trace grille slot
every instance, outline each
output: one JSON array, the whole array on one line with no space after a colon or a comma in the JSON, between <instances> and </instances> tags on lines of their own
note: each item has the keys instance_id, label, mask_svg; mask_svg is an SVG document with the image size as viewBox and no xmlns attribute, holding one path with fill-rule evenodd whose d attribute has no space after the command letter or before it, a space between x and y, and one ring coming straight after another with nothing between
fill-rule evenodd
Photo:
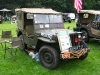
<instances>
[{"instance_id":1,"label":"grille slot","mask_svg":"<svg viewBox=\"0 0 100 75\"><path fill-rule=\"evenodd\" d=\"M83 46L81 42L75 42L75 38L78 38L79 33L74 33L76 34L70 34L70 38L72 46L72 47L69 48L70 51L73 52L80 50L84 47ZM82 36L81 33L80 35Z\"/></svg>"},{"instance_id":2,"label":"grille slot","mask_svg":"<svg viewBox=\"0 0 100 75\"><path fill-rule=\"evenodd\" d=\"M70 53L71 52L75 52L81 50L83 47L83 45L78 45L80 46L73 46L69 48Z\"/></svg>"},{"instance_id":3,"label":"grille slot","mask_svg":"<svg viewBox=\"0 0 100 75\"><path fill-rule=\"evenodd\" d=\"M78 38L78 34L77 33L75 34L70 34L70 38L71 40L72 46L76 46L79 45L78 42L75 42L75 38Z\"/></svg>"}]
</instances>

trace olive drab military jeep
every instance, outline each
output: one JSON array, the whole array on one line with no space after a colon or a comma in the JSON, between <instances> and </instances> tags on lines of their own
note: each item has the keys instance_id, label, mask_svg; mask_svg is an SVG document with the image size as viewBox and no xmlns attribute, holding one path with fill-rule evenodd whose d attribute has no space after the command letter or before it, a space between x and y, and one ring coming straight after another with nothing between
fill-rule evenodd
<instances>
[{"instance_id":1,"label":"olive drab military jeep","mask_svg":"<svg viewBox=\"0 0 100 75\"><path fill-rule=\"evenodd\" d=\"M95 39L93 40L100 40L100 11L92 10L81 10L79 14L77 15L79 16L78 20L76 24L78 29L79 29L79 31L83 32L84 41L87 42L89 41L89 37L90 39L91 37Z\"/></svg>"},{"instance_id":2,"label":"olive drab military jeep","mask_svg":"<svg viewBox=\"0 0 100 75\"><path fill-rule=\"evenodd\" d=\"M55 11L51 9L39 8L21 8L19 9L15 9L17 17L17 25L18 27L17 32L17 36L21 38L22 39L22 43L20 48L23 50L28 51L30 49L32 49L39 53L39 59L41 64L45 67L50 69L54 69L58 66L60 59L72 59L77 58L81 60L85 59L87 57L89 50L88 46L87 45L83 40L82 42L82 33L80 32L75 32L71 30L64 29L64 25L62 17L62 13L58 12Z\"/></svg>"}]
</instances>

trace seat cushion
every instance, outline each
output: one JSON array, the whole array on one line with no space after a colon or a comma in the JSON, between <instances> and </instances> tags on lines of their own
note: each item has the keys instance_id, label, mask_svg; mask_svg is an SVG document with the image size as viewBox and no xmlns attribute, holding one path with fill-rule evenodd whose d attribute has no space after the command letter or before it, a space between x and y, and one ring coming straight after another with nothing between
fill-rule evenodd
<instances>
[{"instance_id":1,"label":"seat cushion","mask_svg":"<svg viewBox=\"0 0 100 75\"><path fill-rule=\"evenodd\" d=\"M29 25L25 27L26 33L27 31L28 36L30 36L34 35L34 30L33 25Z\"/></svg>"}]
</instances>

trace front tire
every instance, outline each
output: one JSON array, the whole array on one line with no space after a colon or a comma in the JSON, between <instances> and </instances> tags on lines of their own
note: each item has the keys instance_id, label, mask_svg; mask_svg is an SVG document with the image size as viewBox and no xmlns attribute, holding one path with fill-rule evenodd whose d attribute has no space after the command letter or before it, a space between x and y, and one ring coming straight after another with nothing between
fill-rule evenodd
<instances>
[{"instance_id":1,"label":"front tire","mask_svg":"<svg viewBox=\"0 0 100 75\"><path fill-rule=\"evenodd\" d=\"M50 69L54 69L57 68L58 65L60 60L60 56L57 50L54 48L50 46L42 46L39 51L39 57L41 65L45 67Z\"/></svg>"},{"instance_id":2,"label":"front tire","mask_svg":"<svg viewBox=\"0 0 100 75\"><path fill-rule=\"evenodd\" d=\"M88 53L85 54L78 58L81 60L84 60L88 55Z\"/></svg>"},{"instance_id":3,"label":"front tire","mask_svg":"<svg viewBox=\"0 0 100 75\"><path fill-rule=\"evenodd\" d=\"M83 55L79 57L80 60L84 60L88 55L88 53L89 51ZM83 41L81 42L83 45L83 47L88 49L88 48L87 44Z\"/></svg>"}]
</instances>

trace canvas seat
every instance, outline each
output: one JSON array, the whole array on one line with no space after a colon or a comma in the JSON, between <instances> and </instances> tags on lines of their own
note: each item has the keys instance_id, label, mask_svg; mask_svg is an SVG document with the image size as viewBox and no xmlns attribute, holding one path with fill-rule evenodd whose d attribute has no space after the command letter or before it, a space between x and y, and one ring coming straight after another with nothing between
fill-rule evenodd
<instances>
[{"instance_id":1,"label":"canvas seat","mask_svg":"<svg viewBox=\"0 0 100 75\"><path fill-rule=\"evenodd\" d=\"M0 42L0 43L3 47L3 43L5 43L5 41L9 42L12 37L11 31L2 31Z\"/></svg>"},{"instance_id":2,"label":"canvas seat","mask_svg":"<svg viewBox=\"0 0 100 75\"><path fill-rule=\"evenodd\" d=\"M34 35L34 30L33 25L29 25L25 27L26 33L28 37L33 37Z\"/></svg>"},{"instance_id":3,"label":"canvas seat","mask_svg":"<svg viewBox=\"0 0 100 75\"><path fill-rule=\"evenodd\" d=\"M10 42L6 42L6 44L9 43L11 45L7 47L6 45L4 57L5 60L6 52L7 51L11 54L12 58L13 56L15 61L15 59L14 54L16 55L17 49L20 47L21 43L21 39L18 37L12 37L12 41ZM15 50L15 53L13 54L13 50Z\"/></svg>"}]
</instances>

